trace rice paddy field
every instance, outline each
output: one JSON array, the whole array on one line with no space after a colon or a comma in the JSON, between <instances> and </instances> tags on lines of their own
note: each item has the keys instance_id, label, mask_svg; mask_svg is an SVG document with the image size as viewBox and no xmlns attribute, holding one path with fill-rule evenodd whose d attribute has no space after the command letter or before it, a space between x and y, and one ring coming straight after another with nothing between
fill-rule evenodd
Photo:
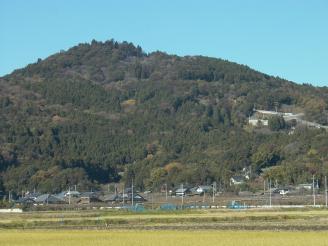
<instances>
[{"instance_id":1,"label":"rice paddy field","mask_svg":"<svg viewBox=\"0 0 328 246\"><path fill-rule=\"evenodd\" d=\"M25 246L39 246L43 245L54 246L71 246L80 245L78 246L89 245L99 246L106 245L115 245L128 246L132 245L139 246L149 246L153 245L160 246L172 246L179 245L183 246L210 245L239 246L239 245L250 246L270 245L275 246L291 246L295 245L300 246L305 246L312 245L321 246L328 245L328 236L326 232L299 232L259 231L202 231L168 231L164 230L156 231L41 231L0 231L0 244L3 246L10 246L14 245Z\"/></svg>"},{"instance_id":2,"label":"rice paddy field","mask_svg":"<svg viewBox=\"0 0 328 246\"><path fill-rule=\"evenodd\" d=\"M112 245L144 245L168 246L179 245L223 245L227 246L244 245L248 246L267 245L279 246L296 245L328 245L328 209L314 209L288 210L281 209L277 210L210 210L165 212L153 211L138 213L119 211L101 211L97 210L79 211L31 212L16 214L0 214L0 246L19 245L29 246L48 245L58 245L63 246L70 245Z\"/></svg>"}]
</instances>

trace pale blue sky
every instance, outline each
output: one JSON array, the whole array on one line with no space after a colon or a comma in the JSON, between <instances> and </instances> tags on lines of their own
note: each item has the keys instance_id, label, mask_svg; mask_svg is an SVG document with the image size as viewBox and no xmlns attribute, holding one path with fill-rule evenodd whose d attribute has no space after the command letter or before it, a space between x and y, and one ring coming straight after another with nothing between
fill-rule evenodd
<instances>
[{"instance_id":1,"label":"pale blue sky","mask_svg":"<svg viewBox=\"0 0 328 246\"><path fill-rule=\"evenodd\" d=\"M257 0L229 0L224 1L216 0L123 0L119 1L99 0L0 0L0 76L4 75L35 61L39 58L44 58L62 49L66 49L82 42L89 42L93 39L104 41L113 38L119 41L129 41L139 45L147 52L159 50L172 54L185 55L203 55L222 58L248 65L254 69L300 83L311 83L315 85L328 86L328 0L277 0L273 1Z\"/></svg>"}]
</instances>

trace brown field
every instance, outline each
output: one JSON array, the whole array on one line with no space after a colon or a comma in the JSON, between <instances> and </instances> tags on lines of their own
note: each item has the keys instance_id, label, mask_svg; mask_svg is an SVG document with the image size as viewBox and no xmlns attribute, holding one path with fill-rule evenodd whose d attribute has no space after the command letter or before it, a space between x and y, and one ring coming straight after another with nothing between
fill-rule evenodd
<instances>
[{"instance_id":1,"label":"brown field","mask_svg":"<svg viewBox=\"0 0 328 246\"><path fill-rule=\"evenodd\" d=\"M175 229L180 230L203 230L207 229L224 230L328 230L328 210L324 209L267 209L257 210L253 209L241 210L215 209L210 209L206 210L188 210L167 212L159 211L149 211L137 213L133 212L112 210L107 210L58 211L50 212L26 212L18 214L0 214L0 229L104 229L163 230Z\"/></svg>"},{"instance_id":2,"label":"brown field","mask_svg":"<svg viewBox=\"0 0 328 246\"><path fill-rule=\"evenodd\" d=\"M2 246L45 246L43 245L52 246L80 246L89 245L100 246L104 245L119 246L128 246L132 245L139 246L149 246L153 245L160 246L173 246L177 245L184 246L210 245L235 246L239 245L250 246L263 246L267 245L274 246L307 246L311 245L320 246L328 245L328 234L325 232L288 232L260 231L256 232L252 231L214 231L210 230L202 231L138 231L49 231L20 231L13 230L9 231L0 231L0 240Z\"/></svg>"}]
</instances>

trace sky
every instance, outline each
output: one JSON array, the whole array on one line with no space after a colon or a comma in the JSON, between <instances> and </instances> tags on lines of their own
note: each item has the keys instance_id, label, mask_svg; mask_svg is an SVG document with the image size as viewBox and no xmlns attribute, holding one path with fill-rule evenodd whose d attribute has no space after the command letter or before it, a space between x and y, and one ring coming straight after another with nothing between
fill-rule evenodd
<instances>
[{"instance_id":1,"label":"sky","mask_svg":"<svg viewBox=\"0 0 328 246\"><path fill-rule=\"evenodd\" d=\"M44 58L61 50L65 50L80 43L89 42L93 39L100 41L104 41L112 38L118 41L128 41L140 46L147 52L159 50L170 54L185 55L201 55L220 58L247 65L256 70L293 81L299 83L308 83L318 86L328 86L328 0L277 0L273 1L253 0L115 0L0 0L0 76L7 74L30 63L36 62L38 58Z\"/></svg>"}]
</instances>

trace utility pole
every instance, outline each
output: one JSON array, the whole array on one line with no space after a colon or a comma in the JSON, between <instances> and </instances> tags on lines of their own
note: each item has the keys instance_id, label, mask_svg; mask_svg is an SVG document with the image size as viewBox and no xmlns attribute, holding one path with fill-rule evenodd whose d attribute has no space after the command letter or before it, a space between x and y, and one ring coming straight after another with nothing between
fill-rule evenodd
<instances>
[{"instance_id":1,"label":"utility pole","mask_svg":"<svg viewBox=\"0 0 328 246\"><path fill-rule=\"evenodd\" d=\"M327 176L325 176L325 205L327 209L328 205L328 200L327 191L328 193L327 188Z\"/></svg>"},{"instance_id":2,"label":"utility pole","mask_svg":"<svg viewBox=\"0 0 328 246\"><path fill-rule=\"evenodd\" d=\"M153 196L153 190L151 193L151 201L152 209L153 211L154 203L153 205L154 201Z\"/></svg>"},{"instance_id":3,"label":"utility pole","mask_svg":"<svg viewBox=\"0 0 328 246\"><path fill-rule=\"evenodd\" d=\"M122 194L123 200L123 206L124 208L125 198L125 186L123 183L123 190Z\"/></svg>"},{"instance_id":4,"label":"utility pole","mask_svg":"<svg viewBox=\"0 0 328 246\"><path fill-rule=\"evenodd\" d=\"M133 181L133 177L132 180L132 198L131 196L132 202L132 208L134 205L134 192Z\"/></svg>"},{"instance_id":5,"label":"utility pole","mask_svg":"<svg viewBox=\"0 0 328 246\"><path fill-rule=\"evenodd\" d=\"M269 181L269 197L270 207L272 207L272 197L271 190L272 192L271 187L271 178Z\"/></svg>"},{"instance_id":6,"label":"utility pole","mask_svg":"<svg viewBox=\"0 0 328 246\"><path fill-rule=\"evenodd\" d=\"M183 209L184 199L183 185L182 183L181 185L182 196L181 199L182 199L181 202L181 209Z\"/></svg>"},{"instance_id":7,"label":"utility pole","mask_svg":"<svg viewBox=\"0 0 328 246\"><path fill-rule=\"evenodd\" d=\"M206 191L204 189L203 196L203 203L205 203L205 201Z\"/></svg>"},{"instance_id":8,"label":"utility pole","mask_svg":"<svg viewBox=\"0 0 328 246\"><path fill-rule=\"evenodd\" d=\"M212 203L216 202L215 201L215 196L217 188L217 186L216 182L213 182L212 193Z\"/></svg>"},{"instance_id":9,"label":"utility pole","mask_svg":"<svg viewBox=\"0 0 328 246\"><path fill-rule=\"evenodd\" d=\"M69 206L71 203L71 198L70 185L69 187L69 193L68 191L69 195Z\"/></svg>"},{"instance_id":10,"label":"utility pole","mask_svg":"<svg viewBox=\"0 0 328 246\"><path fill-rule=\"evenodd\" d=\"M166 202L168 198L168 196L167 183L165 183L165 190Z\"/></svg>"},{"instance_id":11,"label":"utility pole","mask_svg":"<svg viewBox=\"0 0 328 246\"><path fill-rule=\"evenodd\" d=\"M265 195L266 188L266 185L265 178L263 182L264 182L263 189Z\"/></svg>"},{"instance_id":12,"label":"utility pole","mask_svg":"<svg viewBox=\"0 0 328 246\"><path fill-rule=\"evenodd\" d=\"M316 206L316 202L315 191L315 184L314 180L315 176L313 174L312 181L313 195L313 206Z\"/></svg>"},{"instance_id":13,"label":"utility pole","mask_svg":"<svg viewBox=\"0 0 328 246\"><path fill-rule=\"evenodd\" d=\"M263 198L265 205L267 204L266 195L265 196L266 187L266 183L264 178L263 183Z\"/></svg>"}]
</instances>

